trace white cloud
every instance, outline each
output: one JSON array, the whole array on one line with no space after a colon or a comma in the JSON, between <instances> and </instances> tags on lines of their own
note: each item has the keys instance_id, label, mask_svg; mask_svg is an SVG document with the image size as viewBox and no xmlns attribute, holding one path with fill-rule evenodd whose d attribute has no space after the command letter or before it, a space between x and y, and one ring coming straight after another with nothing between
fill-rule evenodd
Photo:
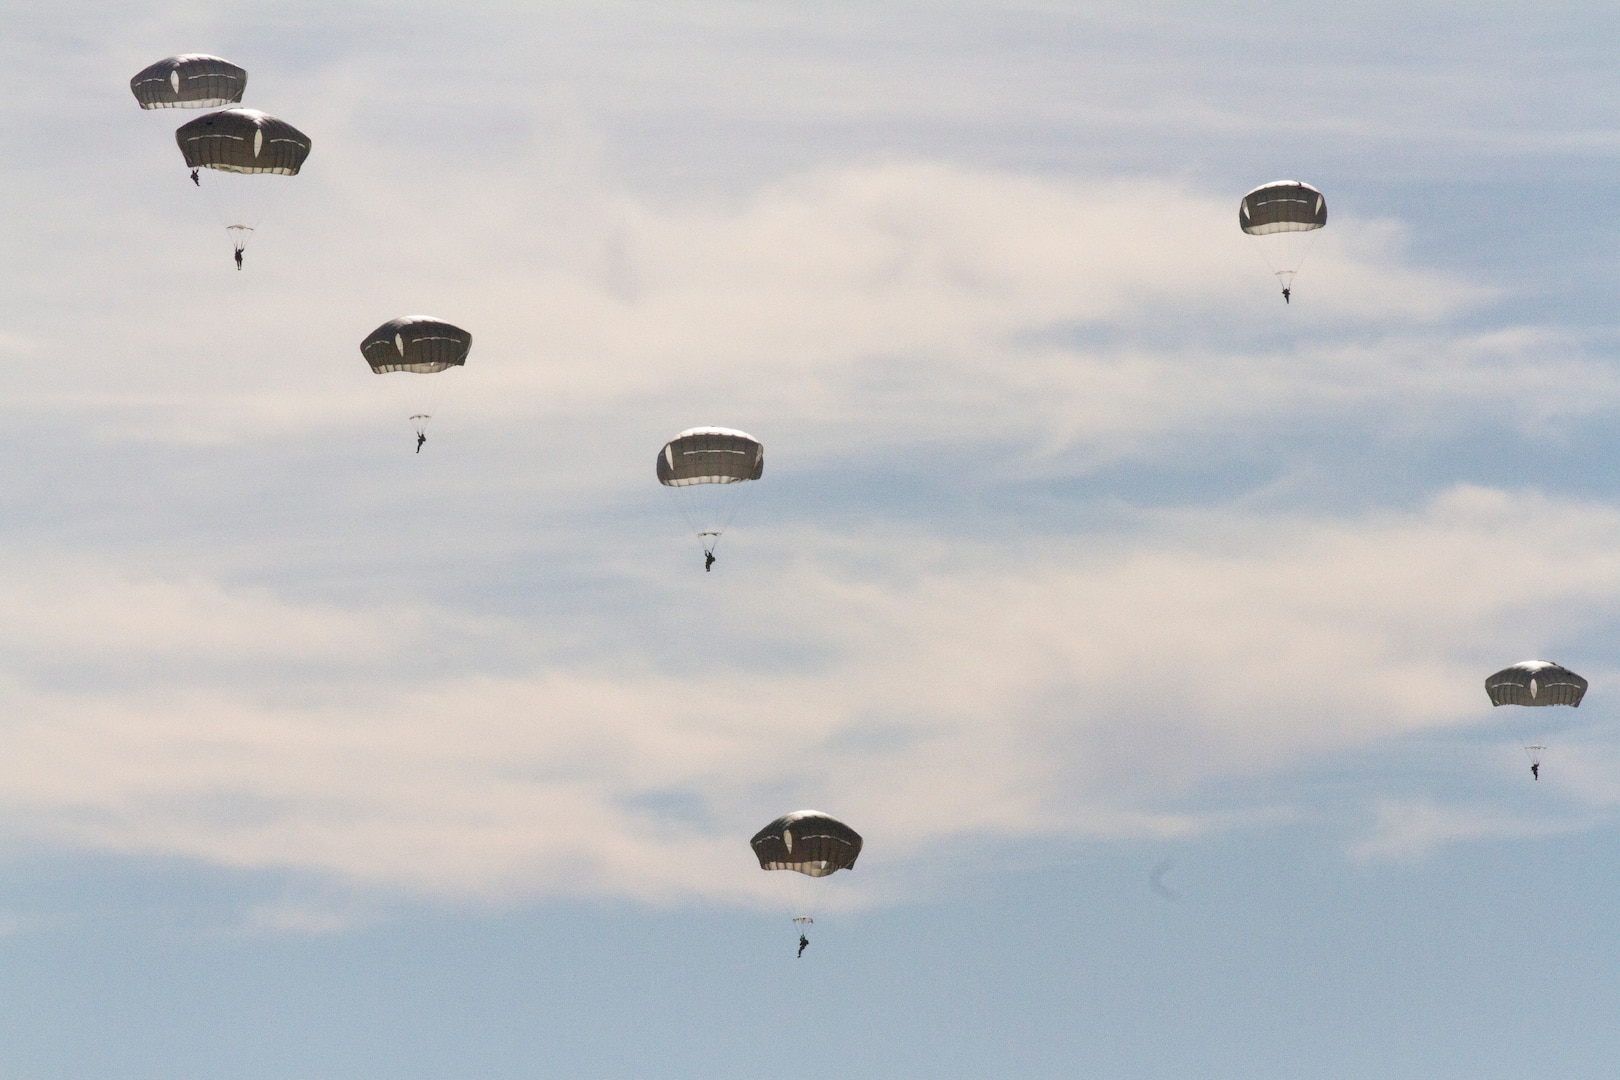
<instances>
[{"instance_id":1,"label":"white cloud","mask_svg":"<svg viewBox=\"0 0 1620 1080\"><path fill-rule=\"evenodd\" d=\"M0 623L0 649L14 661L40 666L72 658L96 663L115 658L136 667L157 664L281 663L298 660L323 660L342 654L352 661L393 653L414 622L409 611L354 614L329 605L289 605L264 588L228 588L207 579L165 580L154 577L132 579L104 560L59 558L33 561L0 578L0 609L27 615Z\"/></svg>"},{"instance_id":2,"label":"white cloud","mask_svg":"<svg viewBox=\"0 0 1620 1080\"><path fill-rule=\"evenodd\" d=\"M1353 857L1364 860L1412 860L1424 857L1443 845L1509 838L1536 838L1566 833L1586 826L1589 821L1547 817L1535 818L1506 813L1490 805L1445 805L1429 800L1386 800L1375 806L1376 822L1372 833L1350 847Z\"/></svg>"},{"instance_id":3,"label":"white cloud","mask_svg":"<svg viewBox=\"0 0 1620 1080\"><path fill-rule=\"evenodd\" d=\"M1118 537L1022 538L970 546L919 535L844 540L810 533L790 538L799 560L731 597L740 607L714 626L714 664L670 667L658 620L617 617L612 630L581 621L577 633L605 635L587 653L552 654L524 673L480 673L475 664L402 675L423 638L367 630L397 615L268 601L258 593L208 590L201 617L191 587L128 587L107 576L86 578L79 601L58 613L22 607L5 652L3 799L12 840L192 857L233 867L297 867L368 885L465 896L608 891L647 898L764 896L744 840L771 815L806 804L841 814L868 834L870 863L893 868L964 836L1172 836L1219 826L1231 809L1198 810L1211 784L1275 772L1415 731L1494 721L1479 688L1482 673L1613 617L1620 592L1620 513L1523 494L1459 488L1418 513L1326 522L1225 512L1149 514L1138 532ZM121 667L149 654L139 634L109 635L96 617L95 588L117 602L138 595L144 616L198 656L172 679L109 692L31 682L29 627L38 618L63 662ZM1433 816L1407 815L1363 853L1420 850ZM308 648L347 673L285 692ZM774 637L803 662L754 661L748 641ZM659 609L672 601L650 575L625 582ZM1608 674L1585 657L1558 656L1589 675L1598 701ZM524 627L468 624L491 645ZM264 658L263 671L244 671L235 654ZM370 638L346 660L348 636ZM882 868L860 879L885 888ZM380 667L365 648L393 654ZM286 652L288 628L305 642Z\"/></svg>"},{"instance_id":4,"label":"white cloud","mask_svg":"<svg viewBox=\"0 0 1620 1080\"><path fill-rule=\"evenodd\" d=\"M447 406L466 424L526 424L583 415L621 424L648 411L714 410L774 418L820 433L821 447L1003 437L1012 430L1052 452L1079 445L1092 460L1144 454L1182 433L1241 428L1260 416L1366 407L1403 417L1435 415L1439 402L1472 416L1566 416L1620 400L1613 373L1562 342L1522 329L1454 337L1436 325L1487 296L1475 286L1410 266L1398 224L1336 217L1298 282L1298 303L1285 310L1262 262L1235 226L1234 199L1163 180L1065 181L917 160L817 169L727 202L653 200L621 189L591 168L580 174L549 164L557 149L536 147L496 169L421 168L412 149L349 141L338 127L329 171L308 176L253 254L253 293L243 293L225 255L205 263L204 227L178 206L170 229L196 241L194 255L147 224L140 242L171 248L176 272L172 304L111 307L25 334L36 363L13 366L12 409L64 411L108 437L202 444L260 439L274 432L344 431L403 408L389 391L421 387L420 376L371 376L356 344L378 321L406 311L431 311L473 330L476 346ZM1554 373L1588 392L1508 409L1512 388ZM312 298L310 272L346 285ZM1269 336L1304 330L1310 336L1278 346ZM38 364L37 356L74 356L73 364Z\"/></svg>"},{"instance_id":5,"label":"white cloud","mask_svg":"<svg viewBox=\"0 0 1620 1080\"><path fill-rule=\"evenodd\" d=\"M990 542L898 523L845 536L752 524L757 545L798 555L703 607L619 550L568 553L603 581L585 600L541 596L532 615L483 615L505 583L472 566L470 596L427 602L412 575L422 551L357 511L343 550L408 550L379 575L400 598L367 606L275 570L285 552L221 525L222 553L152 556L170 533L158 523L128 552L128 517L102 541L69 534L59 557L15 522L0 601L14 615L0 631L0 801L13 839L313 871L367 884L473 896L566 890L750 898L763 888L741 840L772 814L807 803L845 815L869 834L869 866L919 859L951 837L1181 835L1244 817L1200 797L1221 781L1270 773L1405 733L1482 720L1481 672L1569 642L1614 614L1620 522L1606 507L1465 487L1418 510L1337 520L1231 511L1120 515L1114 534L1059 535L1006 520ZM702 192L617 175L600 116L529 90L496 107L428 98L461 81L367 99L392 78L417 86L416 53L349 41L342 64L255 65L255 83L315 136L317 151L237 276L209 219L193 205L166 131L84 72L108 58L51 54L97 88L67 102L25 88L32 124L85 123L86 138L23 179L30 208L0 278L16 316L0 336L6 408L86 442L237 446L276 437L311 454L296 495L307 546L328 545L321 514L365 483L378 501L427 500L421 489L348 472L331 444L393 406L358 357L357 341L387 316L428 310L471 328L477 344L450 407L464 424L511 432L499 493L455 522L461 558L529 505L539 529L564 530L582 506L645 486L654 440L693 422L764 423L794 449L799 470L880 446L914 466L942 442L1023 475L1068 475L1303 419L1344 425L1352 437L1507 426L1538 438L1620 403L1620 380L1574 336L1536 327L1459 325L1494 294L1419 264L1401 222L1368 216L1329 187L1335 210L1287 308L1235 222L1236 195L1187 178L1064 179L963 161L947 146L832 153ZM1251 108L1121 89L1111 101L1054 101L1045 113L1192 127L1213 116L1248 126ZM871 85L916 83L879 64L806 110L844 117ZM320 929L326 916L294 906L259 911L253 926ZM714 654L689 663L692 609L713 617ZM687 124L654 168L715 148ZM642 446L635 471L606 467L590 450ZM951 115L982 106L950 63ZM684 64L685 93L702 93L708 69ZM587 448L568 439L591 423L605 428ZM1559 654L1602 683L1592 658Z\"/></svg>"},{"instance_id":6,"label":"white cloud","mask_svg":"<svg viewBox=\"0 0 1620 1080\"><path fill-rule=\"evenodd\" d=\"M254 906L245 914L237 931L241 936L314 937L344 933L364 924L365 918L352 913L300 903L279 903Z\"/></svg>"}]
</instances>

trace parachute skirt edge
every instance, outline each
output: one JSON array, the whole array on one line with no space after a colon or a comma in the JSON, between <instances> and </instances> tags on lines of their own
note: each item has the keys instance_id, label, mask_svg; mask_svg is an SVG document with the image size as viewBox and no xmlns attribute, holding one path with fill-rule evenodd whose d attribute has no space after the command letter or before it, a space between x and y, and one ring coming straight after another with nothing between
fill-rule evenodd
<instances>
[{"instance_id":1,"label":"parachute skirt edge","mask_svg":"<svg viewBox=\"0 0 1620 1080\"><path fill-rule=\"evenodd\" d=\"M217 97L213 98L194 99L189 101L161 101L148 104L141 104L141 108L146 110L196 108L218 108L239 102L241 97L231 98Z\"/></svg>"},{"instance_id":2,"label":"parachute skirt edge","mask_svg":"<svg viewBox=\"0 0 1620 1080\"><path fill-rule=\"evenodd\" d=\"M709 475L705 476L694 476L662 481L664 486L678 488L706 484L731 484L745 482L750 477L720 475Z\"/></svg>"},{"instance_id":3,"label":"parachute skirt edge","mask_svg":"<svg viewBox=\"0 0 1620 1080\"><path fill-rule=\"evenodd\" d=\"M1243 231L1248 235L1261 236L1283 233L1308 232L1323 228L1322 224L1287 221L1281 221L1255 226L1242 226Z\"/></svg>"},{"instance_id":4,"label":"parachute skirt edge","mask_svg":"<svg viewBox=\"0 0 1620 1080\"><path fill-rule=\"evenodd\" d=\"M400 372L425 374L441 372L456 366L464 366L465 360L415 364L397 364L371 365L373 373L378 375L387 373Z\"/></svg>"},{"instance_id":5,"label":"parachute skirt edge","mask_svg":"<svg viewBox=\"0 0 1620 1080\"><path fill-rule=\"evenodd\" d=\"M300 168L280 167L255 167L251 168L225 164L201 164L194 167L207 168L222 172L249 175L283 175L290 176L298 174Z\"/></svg>"}]
</instances>

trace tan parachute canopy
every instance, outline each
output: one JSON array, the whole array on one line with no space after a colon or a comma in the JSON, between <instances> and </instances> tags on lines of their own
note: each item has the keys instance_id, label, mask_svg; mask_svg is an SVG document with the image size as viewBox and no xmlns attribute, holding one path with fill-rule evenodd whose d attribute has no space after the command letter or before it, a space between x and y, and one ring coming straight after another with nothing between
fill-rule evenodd
<instances>
[{"instance_id":1,"label":"tan parachute canopy","mask_svg":"<svg viewBox=\"0 0 1620 1080\"><path fill-rule=\"evenodd\" d=\"M241 101L248 76L244 69L217 56L195 53L169 57L145 68L130 80L131 90L142 109L183 108L217 108Z\"/></svg>"}]
</instances>

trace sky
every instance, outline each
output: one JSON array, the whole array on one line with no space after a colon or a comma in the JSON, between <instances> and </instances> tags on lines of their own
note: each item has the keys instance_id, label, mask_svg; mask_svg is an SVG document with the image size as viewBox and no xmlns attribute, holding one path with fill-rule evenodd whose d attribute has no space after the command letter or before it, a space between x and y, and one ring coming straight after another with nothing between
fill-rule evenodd
<instances>
[{"instance_id":1,"label":"sky","mask_svg":"<svg viewBox=\"0 0 1620 1080\"><path fill-rule=\"evenodd\" d=\"M1620 1061L1620 729L1620 473L1616 285L1620 14L1591 4L528 3L0 3L11 60L0 72L0 1011L0 1079L604 1077L1585 1078ZM250 71L245 103L297 124L314 146L299 177L273 179L241 273L215 208L188 182L171 130L195 114L137 109L127 80L165 55L222 54ZM652 465L666 439L698 424L742 428L764 442L767 467L722 541L713 573ZM474 335L466 369L445 375L424 451L413 454L413 376L372 376L357 345L380 322L422 312ZM1284 177L1319 186L1330 213L1286 304L1235 214L1245 190ZM782 812L832 812L866 838L858 866L801 889L756 865L747 838ZM1483 677L1530 658L1561 661L1591 680L1581 709L1491 709ZM789 917L808 901L818 917L802 959ZM1523 743L1547 744L1537 782Z\"/></svg>"}]
</instances>

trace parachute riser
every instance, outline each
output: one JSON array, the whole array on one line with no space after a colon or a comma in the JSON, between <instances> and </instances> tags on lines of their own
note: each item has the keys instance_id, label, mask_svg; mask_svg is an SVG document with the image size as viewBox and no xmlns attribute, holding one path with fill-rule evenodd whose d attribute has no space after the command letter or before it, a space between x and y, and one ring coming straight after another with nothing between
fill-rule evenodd
<instances>
[{"instance_id":1,"label":"parachute riser","mask_svg":"<svg viewBox=\"0 0 1620 1080\"><path fill-rule=\"evenodd\" d=\"M692 532L699 540L705 554L712 554L742 507L751 497L753 484L745 482L722 484L704 484L666 488Z\"/></svg>"}]
</instances>

